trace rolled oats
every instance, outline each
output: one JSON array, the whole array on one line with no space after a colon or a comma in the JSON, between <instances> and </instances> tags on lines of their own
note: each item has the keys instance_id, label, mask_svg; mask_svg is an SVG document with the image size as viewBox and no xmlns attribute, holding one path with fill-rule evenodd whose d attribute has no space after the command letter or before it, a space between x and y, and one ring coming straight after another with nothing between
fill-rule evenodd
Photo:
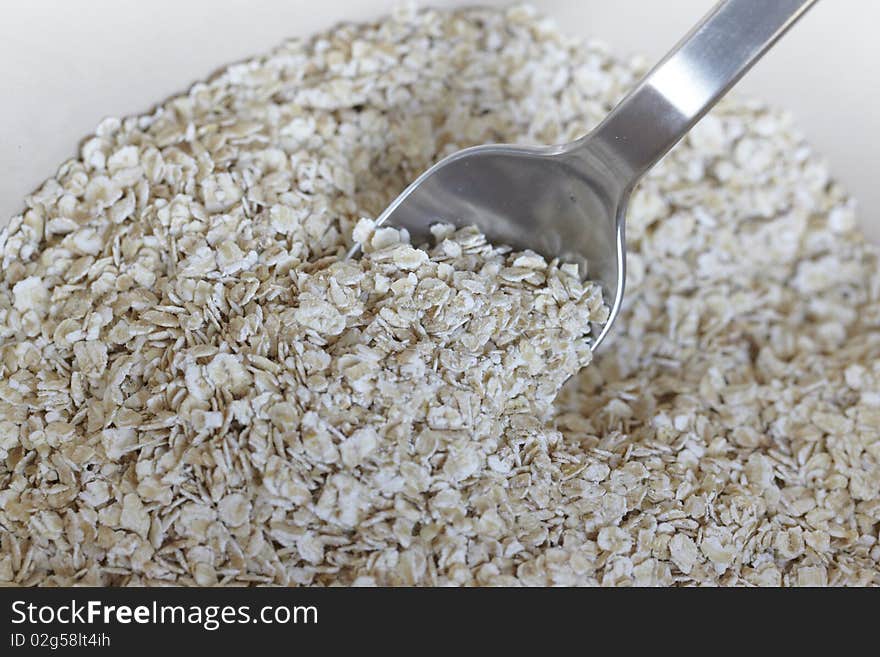
<instances>
[{"instance_id":1,"label":"rolled oats","mask_svg":"<svg viewBox=\"0 0 880 657\"><path fill-rule=\"evenodd\" d=\"M726 99L648 175L633 198L628 221L628 290L619 322L592 366L587 327L608 317L598 287L580 280L572 266L488 244L479 231L439 223L424 249L394 227L377 228L372 220L420 170L459 147L488 142L560 143L578 137L598 122L645 70L642 63L613 58L603 47L566 38L527 8L402 11L376 25L348 25L229 68L140 118L106 120L0 235L0 581L22 584L128 584L579 585L880 585L880 285L876 252L856 230L854 205L795 131L788 116L751 101ZM343 259L355 241L365 253L357 262Z\"/></svg>"}]
</instances>

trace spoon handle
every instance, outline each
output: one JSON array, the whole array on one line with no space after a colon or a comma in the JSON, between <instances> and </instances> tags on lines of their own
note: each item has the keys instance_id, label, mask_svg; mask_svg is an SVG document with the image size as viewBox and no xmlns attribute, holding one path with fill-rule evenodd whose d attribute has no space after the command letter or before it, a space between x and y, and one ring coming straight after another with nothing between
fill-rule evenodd
<instances>
[{"instance_id":1,"label":"spoon handle","mask_svg":"<svg viewBox=\"0 0 880 657\"><path fill-rule=\"evenodd\" d=\"M649 72L592 133L582 139L593 148L599 147L616 175L630 187L683 137L697 122L805 12L816 0L722 0Z\"/></svg>"}]
</instances>

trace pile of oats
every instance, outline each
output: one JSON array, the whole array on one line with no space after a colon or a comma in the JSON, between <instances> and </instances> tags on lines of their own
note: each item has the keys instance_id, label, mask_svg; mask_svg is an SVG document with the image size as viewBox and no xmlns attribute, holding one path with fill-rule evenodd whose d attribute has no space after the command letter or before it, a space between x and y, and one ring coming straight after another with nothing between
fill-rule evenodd
<instances>
[{"instance_id":1,"label":"pile of oats","mask_svg":"<svg viewBox=\"0 0 880 657\"><path fill-rule=\"evenodd\" d=\"M22 584L719 584L880 585L880 278L877 252L857 232L853 204L783 115L754 102L727 100L651 172L633 200L628 229L630 253L626 305L611 337L590 367L588 323L606 318L600 291L563 264L489 245L476 230L439 225L429 249L414 248L403 234L369 222L416 175L439 157L465 146L493 141L566 142L594 126L645 69L642 61L620 61L595 44L565 38L528 8L445 12L404 10L376 25L345 26L234 66L144 117L105 121L0 235L0 581ZM357 262L343 259L355 239L367 254Z\"/></svg>"}]
</instances>

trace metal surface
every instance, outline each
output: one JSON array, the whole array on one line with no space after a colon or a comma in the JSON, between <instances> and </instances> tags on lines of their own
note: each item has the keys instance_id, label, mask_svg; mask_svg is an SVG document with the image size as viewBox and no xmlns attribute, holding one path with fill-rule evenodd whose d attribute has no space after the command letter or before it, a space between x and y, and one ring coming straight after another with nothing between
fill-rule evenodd
<instances>
[{"instance_id":1,"label":"metal surface","mask_svg":"<svg viewBox=\"0 0 880 657\"><path fill-rule=\"evenodd\" d=\"M477 226L493 241L582 264L582 273L601 283L612 313L592 343L594 351L604 339L618 314L624 291L625 269L624 222L629 195L641 176L675 145L771 46L816 0L723 0L621 101L597 128L579 140L565 145L536 148L504 145L474 146L449 156L421 175L378 217L378 222L407 228L415 241L427 240L429 227L438 221Z\"/></svg>"}]
</instances>

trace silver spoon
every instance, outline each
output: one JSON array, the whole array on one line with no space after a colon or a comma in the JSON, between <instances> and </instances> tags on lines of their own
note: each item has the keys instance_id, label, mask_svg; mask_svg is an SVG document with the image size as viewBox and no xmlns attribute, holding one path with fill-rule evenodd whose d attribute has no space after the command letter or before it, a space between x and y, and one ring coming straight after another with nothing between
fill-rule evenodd
<instances>
[{"instance_id":1,"label":"silver spoon","mask_svg":"<svg viewBox=\"0 0 880 657\"><path fill-rule=\"evenodd\" d=\"M444 158L417 178L376 220L408 230L415 243L428 240L430 226L439 221L476 226L493 242L582 264L581 273L601 284L611 314L591 344L594 351L605 338L620 310L625 280L624 226L628 200L637 181L670 150L816 0L723 0L686 35L592 132L571 143L553 146L484 145L465 149Z\"/></svg>"}]
</instances>

